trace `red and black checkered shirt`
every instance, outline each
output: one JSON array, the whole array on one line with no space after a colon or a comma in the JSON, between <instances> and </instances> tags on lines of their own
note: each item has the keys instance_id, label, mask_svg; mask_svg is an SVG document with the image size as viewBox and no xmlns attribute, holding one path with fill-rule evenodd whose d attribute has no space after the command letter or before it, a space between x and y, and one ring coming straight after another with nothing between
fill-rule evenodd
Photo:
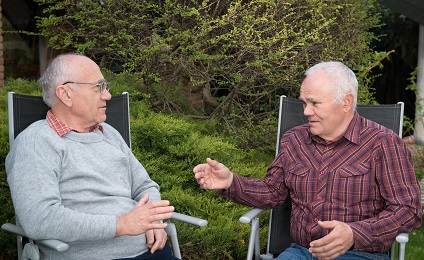
<instances>
[{"instance_id":1,"label":"red and black checkered shirt","mask_svg":"<svg viewBox=\"0 0 424 260\"><path fill-rule=\"evenodd\" d=\"M50 109L47 113L46 119L51 129L55 131L58 135L62 137L62 136L71 131L76 131L72 129L67 125L63 122L56 118L54 114L53 114ZM103 127L99 124L97 124L91 127L89 132L92 132L98 129L103 133Z\"/></svg>"},{"instance_id":2,"label":"red and black checkered shirt","mask_svg":"<svg viewBox=\"0 0 424 260\"><path fill-rule=\"evenodd\" d=\"M329 221L336 220L347 223L351 226L354 236L354 249L369 252L386 252L399 232L409 232L421 224L422 212L419 183L415 174L410 152L400 137L392 131L362 117L356 113L343 137L338 141L328 144L317 136L311 136L308 125L302 125L286 132L281 141L279 153L269 168L264 179L253 179L236 175L229 189L221 191L220 194L242 204L260 208L271 208L282 203L288 195L292 198L291 227L291 235L295 242L309 249L310 242L323 237L331 231L323 229L317 224L317 220Z\"/></svg>"}]
</instances>

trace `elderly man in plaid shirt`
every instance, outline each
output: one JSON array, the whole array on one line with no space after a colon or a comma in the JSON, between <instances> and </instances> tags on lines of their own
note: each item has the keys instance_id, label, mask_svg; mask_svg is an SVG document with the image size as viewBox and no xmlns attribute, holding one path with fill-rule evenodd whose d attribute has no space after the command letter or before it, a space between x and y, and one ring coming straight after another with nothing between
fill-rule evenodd
<instances>
[{"instance_id":1,"label":"elderly man in plaid shirt","mask_svg":"<svg viewBox=\"0 0 424 260\"><path fill-rule=\"evenodd\" d=\"M401 138L395 132L362 117L356 111L358 82L354 73L342 63L332 61L319 63L307 70L300 91L300 99L304 105L304 113L309 122L286 132L281 140L279 153L268 169L266 176L262 179L248 178L233 173L222 163L208 158L205 164L197 165L193 170L200 188L220 190L220 195L241 204L266 209L272 208L283 203L289 195L292 200L291 235L295 242L292 246L279 255L277 259L389 259L386 253L395 239L396 235L402 232L409 232L420 226L422 217L420 186L414 171L411 154Z\"/></svg>"}]
</instances>

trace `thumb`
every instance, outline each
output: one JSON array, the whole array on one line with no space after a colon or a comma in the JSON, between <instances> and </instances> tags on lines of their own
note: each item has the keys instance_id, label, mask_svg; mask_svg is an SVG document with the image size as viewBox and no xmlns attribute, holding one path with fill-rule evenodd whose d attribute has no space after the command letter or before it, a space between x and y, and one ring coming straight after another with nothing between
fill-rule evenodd
<instances>
[{"instance_id":1,"label":"thumb","mask_svg":"<svg viewBox=\"0 0 424 260\"><path fill-rule=\"evenodd\" d=\"M137 204L137 206L141 206L146 204L147 203L149 199L149 195L147 194L145 194L140 200Z\"/></svg>"},{"instance_id":2,"label":"thumb","mask_svg":"<svg viewBox=\"0 0 424 260\"><path fill-rule=\"evenodd\" d=\"M214 170L218 170L224 168L222 167L226 167L218 161L216 160L210 159L212 158L207 158L206 161L209 166Z\"/></svg>"},{"instance_id":3,"label":"thumb","mask_svg":"<svg viewBox=\"0 0 424 260\"><path fill-rule=\"evenodd\" d=\"M318 225L325 229L332 229L336 227L337 223L337 221L318 221L318 223L317 221Z\"/></svg>"},{"instance_id":4,"label":"thumb","mask_svg":"<svg viewBox=\"0 0 424 260\"><path fill-rule=\"evenodd\" d=\"M207 158L206 161L211 167L214 167L218 165L219 163L219 162L210 158Z\"/></svg>"}]
</instances>

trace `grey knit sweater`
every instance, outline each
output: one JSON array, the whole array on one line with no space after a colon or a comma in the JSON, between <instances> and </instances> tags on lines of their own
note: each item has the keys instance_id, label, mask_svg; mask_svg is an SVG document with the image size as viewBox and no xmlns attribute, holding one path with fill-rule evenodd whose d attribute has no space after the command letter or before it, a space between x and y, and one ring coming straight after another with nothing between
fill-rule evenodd
<instances>
[{"instance_id":1,"label":"grey knit sweater","mask_svg":"<svg viewBox=\"0 0 424 260\"><path fill-rule=\"evenodd\" d=\"M70 249L63 253L41 247L42 259L108 259L130 257L146 252L145 235L114 238L116 230L116 216L128 212L144 194L148 193L151 201L160 200L159 186L150 179L147 172L132 153L119 133L108 124L103 122L104 134L98 130L91 133L83 133L69 132L60 138L49 126L44 119L32 124L16 138L6 159L6 172L17 217L26 234L35 239L57 239L70 244Z\"/></svg>"}]
</instances>

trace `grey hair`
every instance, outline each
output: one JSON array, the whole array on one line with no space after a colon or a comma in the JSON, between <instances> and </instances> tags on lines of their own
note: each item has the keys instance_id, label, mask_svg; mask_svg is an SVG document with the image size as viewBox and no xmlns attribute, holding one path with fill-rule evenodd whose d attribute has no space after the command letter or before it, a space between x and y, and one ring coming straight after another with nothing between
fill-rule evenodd
<instances>
[{"instance_id":1,"label":"grey hair","mask_svg":"<svg viewBox=\"0 0 424 260\"><path fill-rule=\"evenodd\" d=\"M58 100L56 96L56 87L68 81L72 81L72 77L77 75L77 68L71 64L68 58L71 56L85 56L80 54L74 53L68 54L61 54L56 57L50 61L45 71L39 80L39 84L42 86L43 92L43 101L50 107L54 106ZM78 87L70 83L69 87L71 88L78 89Z\"/></svg>"},{"instance_id":2,"label":"grey hair","mask_svg":"<svg viewBox=\"0 0 424 260\"><path fill-rule=\"evenodd\" d=\"M351 93L354 97L353 108L356 108L357 102L358 82L355 74L352 70L342 63L337 61L329 61L325 62L322 62L315 65L310 68L305 72L305 77L317 71L323 71L326 75L332 84L334 91L333 102L338 103L343 102L344 98L346 94Z\"/></svg>"}]
</instances>

